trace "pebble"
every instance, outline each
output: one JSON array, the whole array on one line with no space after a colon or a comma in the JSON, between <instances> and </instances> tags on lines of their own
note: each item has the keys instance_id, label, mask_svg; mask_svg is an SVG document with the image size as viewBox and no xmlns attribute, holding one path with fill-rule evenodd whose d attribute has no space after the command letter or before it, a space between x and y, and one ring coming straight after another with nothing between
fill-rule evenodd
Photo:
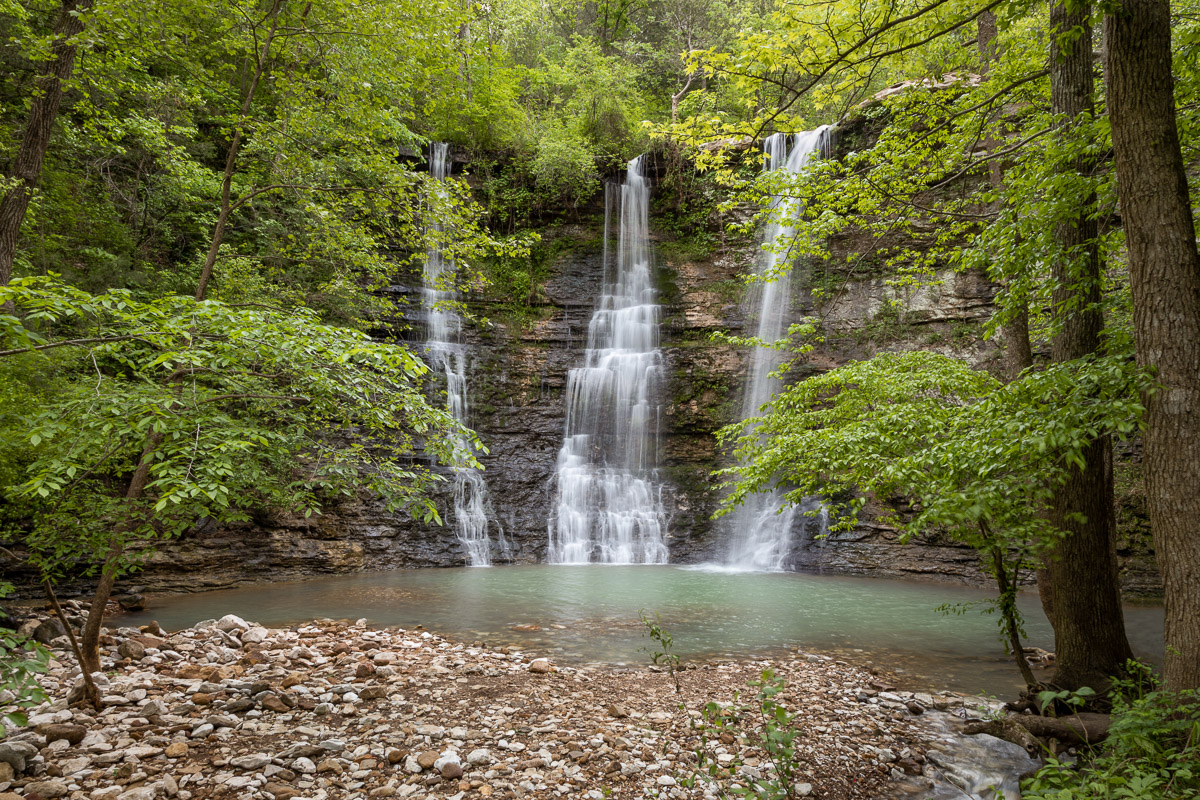
<instances>
[{"instance_id":1,"label":"pebble","mask_svg":"<svg viewBox=\"0 0 1200 800\"><path fill-rule=\"evenodd\" d=\"M76 683L60 641L44 683L52 699L31 713L35 727L0 740L0 785L25 795L74 800L200 800L215 796L315 800L443 797L447 800L574 797L589 800L658 796L667 800L702 800L705 789L681 786L693 757L695 724L705 703L751 698L745 684L770 666L789 681L777 701L802 712L805 735L797 741L798 774L821 780L797 785L797 796L828 794L853 800L880 795L891 777L885 768L908 772L923 765L927 746L904 709L961 706L961 697L899 692L884 680L841 662L808 654L766 662L696 664L680 675L684 695L676 695L670 675L647 669L576 668L513 651L456 643L426 631L376 630L323 621L276 630L228 614L182 631L107 629L102 650L101 692L114 703L97 714L69 709L65 699ZM748 776L768 774L765 758L726 731L707 742L708 757Z\"/></svg>"}]
</instances>

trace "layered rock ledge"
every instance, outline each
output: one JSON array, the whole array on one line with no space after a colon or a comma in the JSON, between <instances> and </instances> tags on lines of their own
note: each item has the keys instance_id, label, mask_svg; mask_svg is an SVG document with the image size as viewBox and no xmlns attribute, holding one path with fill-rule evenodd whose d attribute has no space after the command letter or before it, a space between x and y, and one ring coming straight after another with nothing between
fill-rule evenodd
<instances>
[{"instance_id":1,"label":"layered rock ledge","mask_svg":"<svg viewBox=\"0 0 1200 800\"><path fill-rule=\"evenodd\" d=\"M52 697L0 743L0 800L55 798L106 800L233 798L498 798L714 797L712 785L685 786L696 771L698 748L726 772L725 786L775 769L764 754L733 733L698 729L704 704L756 701L747 683L770 667L788 683L776 700L796 715L797 794L830 799L893 796L905 785L912 792L940 774L935 736L915 718L926 708L953 709L965 701L959 695L896 693L886 676L816 653L799 653L771 662L689 664L679 675L679 692L669 673L655 668L617 670L563 665L510 649L451 642L431 632L323 620L286 629L266 629L231 615L173 633L151 626L107 629L103 639L105 673L95 673L105 700L101 712L69 705L82 683L63 636L51 641L55 657L42 683ZM735 732L752 733L760 720L744 712Z\"/></svg>"}]
</instances>

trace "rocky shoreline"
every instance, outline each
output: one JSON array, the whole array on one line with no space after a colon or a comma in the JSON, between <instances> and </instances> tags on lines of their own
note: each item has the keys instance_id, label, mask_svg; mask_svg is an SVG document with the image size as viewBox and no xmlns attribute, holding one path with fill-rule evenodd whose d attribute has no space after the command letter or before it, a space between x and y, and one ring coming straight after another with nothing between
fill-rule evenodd
<instances>
[{"instance_id":1,"label":"rocky shoreline","mask_svg":"<svg viewBox=\"0 0 1200 800\"><path fill-rule=\"evenodd\" d=\"M421 629L371 629L365 624L322 620L285 629L267 629L231 615L170 634L155 626L107 628L103 638L102 711L69 705L81 682L65 636L51 640L54 659L42 683L52 699L31 712L28 728L10 729L0 745L0 800L126 800L240 798L331 800L335 798L500 798L715 797L713 785L685 786L696 771L698 748L725 771L725 786L774 769L762 752L728 731L697 731L704 704L755 701L747 683L769 667L786 680L786 689L774 698L796 716L797 795L833 800L928 794L943 773L936 737L918 718L926 709L959 710L975 701L955 694L896 693L887 675L812 652L769 661L686 664L676 689L671 675L659 668L611 669L557 665L527 652L454 642ZM756 720L744 713L736 732L754 733Z\"/></svg>"}]
</instances>

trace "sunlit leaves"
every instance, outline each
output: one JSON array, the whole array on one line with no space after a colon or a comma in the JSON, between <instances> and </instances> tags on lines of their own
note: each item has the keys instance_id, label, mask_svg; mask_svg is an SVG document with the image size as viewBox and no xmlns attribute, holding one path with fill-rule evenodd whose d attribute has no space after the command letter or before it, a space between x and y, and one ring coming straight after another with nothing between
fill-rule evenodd
<instances>
[{"instance_id":1,"label":"sunlit leaves","mask_svg":"<svg viewBox=\"0 0 1200 800\"><path fill-rule=\"evenodd\" d=\"M970 543L978 541L980 520L1012 542L1043 543L1057 535L1043 517L1058 487L1082 462L1082 453L1099 435L1134 435L1143 411L1139 393L1151 385L1126 356L1091 358L1055 365L1005 385L953 358L926 352L883 353L868 361L855 362L788 387L770 403L764 416L721 431L722 440L735 444L742 466L725 471L735 478L726 507L742 502L748 493L779 487L793 504L815 495L825 496L845 524L851 524L866 494L884 503L897 498L914 505L899 523L910 534L934 528L949 531Z\"/></svg>"},{"instance_id":2,"label":"sunlit leaves","mask_svg":"<svg viewBox=\"0 0 1200 800\"><path fill-rule=\"evenodd\" d=\"M455 449L453 441L478 442L444 410L428 402L420 386L427 367L404 348L374 342L358 331L324 325L313 311L206 303L172 295L144 303L123 289L92 295L49 278L25 278L0 289L0 302L11 300L27 320L36 320L48 341L39 345L12 326L5 340L7 357L56 358L59 368L77 364L82 373L34 412L26 436L35 453L26 480L10 489L11 496L32 502L37 521L28 539L35 560L49 575L79 564L98 563L116 541L123 541L126 567L154 540L175 534L207 518L234 522L261 508L310 515L338 497L365 490L421 519L437 520L436 511L424 492L436 478L416 456L478 467L471 450ZM123 499L131 470L144 458L150 464L144 495L133 502Z\"/></svg>"}]
</instances>

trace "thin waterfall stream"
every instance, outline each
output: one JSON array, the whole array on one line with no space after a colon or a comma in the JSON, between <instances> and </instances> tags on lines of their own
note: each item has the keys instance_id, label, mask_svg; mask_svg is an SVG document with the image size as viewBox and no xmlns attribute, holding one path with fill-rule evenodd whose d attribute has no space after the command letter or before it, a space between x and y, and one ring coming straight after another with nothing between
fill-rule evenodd
<instances>
[{"instance_id":1,"label":"thin waterfall stream","mask_svg":"<svg viewBox=\"0 0 1200 800\"><path fill-rule=\"evenodd\" d=\"M653 257L649 240L648 212L650 189L644 173L646 156L630 161L623 185L606 184L603 291L589 325L585 365L569 371L566 394L567 412L565 433L556 468L557 495L548 525L550 563L662 564L668 560L661 490L656 474L659 412L658 388L662 377L662 357L658 347L660 313L652 280ZM615 263L609 251L611 222L615 210L619 220Z\"/></svg>"},{"instance_id":2,"label":"thin waterfall stream","mask_svg":"<svg viewBox=\"0 0 1200 800\"><path fill-rule=\"evenodd\" d=\"M434 243L427 248L423 272L422 306L427 325L427 351L432 368L442 370L446 380L447 408L458 422L469 424L467 370L467 350L462 341L462 318L452 306L457 297L449 282L455 268L452 260L447 258L441 247ZM492 545L489 535L489 496L486 483L480 471L466 467L454 467L454 522L459 539L464 548L470 566L490 566L492 562ZM430 143L430 175L439 182L444 182L450 174L449 146L445 143ZM504 532L498 528L497 536L499 548L504 549ZM456 444L463 452L468 450L468 441L462 440ZM431 220L428 225L440 231L441 223Z\"/></svg>"},{"instance_id":3,"label":"thin waterfall stream","mask_svg":"<svg viewBox=\"0 0 1200 800\"><path fill-rule=\"evenodd\" d=\"M820 527L827 524L827 515L820 513L820 502L816 498L800 507L784 507L780 491L753 494L727 518L727 528L731 534L724 565L732 569L777 571L783 569L792 546L792 532L797 514L811 515L810 524ZM758 277L774 276L769 280L758 280L752 283L750 301L753 316L757 317L756 338L766 344L777 342L786 334L791 322L793 275L786 248L794 229L793 223L800 211L799 199L785 195L776 196L772 203L772 218L763 236L764 250L758 261ZM765 171L785 170L793 175L804 171L812 160L819 157L828 140L830 126L823 126L815 130L791 135L776 132L763 143L766 156ZM757 346L753 349L743 396L741 419L756 417L782 385L774 374L783 361L783 353L771 347Z\"/></svg>"}]
</instances>

